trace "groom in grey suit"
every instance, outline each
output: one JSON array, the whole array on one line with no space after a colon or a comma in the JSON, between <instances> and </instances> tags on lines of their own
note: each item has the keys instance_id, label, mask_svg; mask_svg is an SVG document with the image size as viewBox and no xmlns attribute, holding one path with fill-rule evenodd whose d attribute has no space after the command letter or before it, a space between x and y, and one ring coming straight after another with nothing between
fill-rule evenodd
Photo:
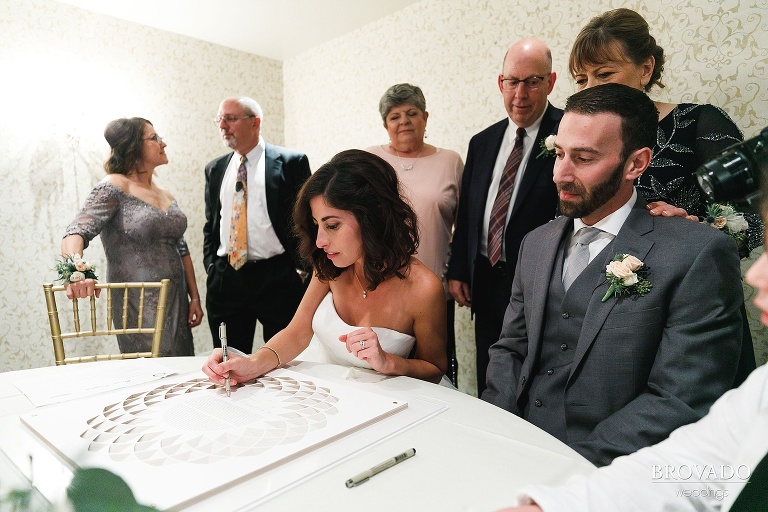
<instances>
[{"instance_id":1,"label":"groom in grey suit","mask_svg":"<svg viewBox=\"0 0 768 512\"><path fill-rule=\"evenodd\" d=\"M675 428L698 420L733 383L741 346L740 305L743 301L738 253L734 240L715 229L683 218L651 217L633 184L648 166L655 139L658 114L652 101L642 92L616 83L583 90L568 99L557 137L554 177L563 216L533 231L523 240L501 337L491 348L487 387L481 398L526 419L564 442L598 466L609 464L614 458L664 440ZM631 255L644 265L641 269L614 267L614 275L627 279L617 293L609 293L608 264L621 255Z\"/></svg>"}]
</instances>

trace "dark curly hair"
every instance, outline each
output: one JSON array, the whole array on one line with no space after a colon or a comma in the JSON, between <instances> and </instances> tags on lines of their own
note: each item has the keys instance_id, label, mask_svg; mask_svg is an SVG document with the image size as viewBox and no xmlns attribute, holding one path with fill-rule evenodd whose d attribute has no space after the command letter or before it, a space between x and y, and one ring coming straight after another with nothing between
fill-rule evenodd
<instances>
[{"instance_id":1,"label":"dark curly hair","mask_svg":"<svg viewBox=\"0 0 768 512\"><path fill-rule=\"evenodd\" d=\"M313 220L309 202L319 195L333 208L351 212L359 223L364 253L364 274L372 290L385 280L394 275L404 278L403 270L408 268L411 256L415 254L418 244L417 217L411 207L400 195L398 178L392 166L380 157L362 150L347 150L338 154L312 174L300 190L293 212L294 228L299 240L299 253L303 260L312 266L319 279L325 281L336 279L345 269L336 267L326 256L325 252L316 246L318 227Z\"/></svg>"},{"instance_id":2,"label":"dark curly hair","mask_svg":"<svg viewBox=\"0 0 768 512\"><path fill-rule=\"evenodd\" d=\"M586 65L598 65L610 60L628 60L639 65L652 56L656 59L650 80L644 88L647 93L654 84L661 88L665 87L661 80L665 60L663 48L659 46L649 31L649 25L641 15L631 9L618 8L593 18L582 28L573 45L569 59L569 70L573 77ZM616 47L615 43L620 43L620 48Z\"/></svg>"},{"instance_id":3,"label":"dark curly hair","mask_svg":"<svg viewBox=\"0 0 768 512\"><path fill-rule=\"evenodd\" d=\"M144 128L146 124L153 125L150 121L137 117L131 118L121 118L109 122L104 131L104 136L111 148L110 154L104 165L105 171L109 174L120 174L128 176L138 170L142 161L142 152Z\"/></svg>"}]
</instances>

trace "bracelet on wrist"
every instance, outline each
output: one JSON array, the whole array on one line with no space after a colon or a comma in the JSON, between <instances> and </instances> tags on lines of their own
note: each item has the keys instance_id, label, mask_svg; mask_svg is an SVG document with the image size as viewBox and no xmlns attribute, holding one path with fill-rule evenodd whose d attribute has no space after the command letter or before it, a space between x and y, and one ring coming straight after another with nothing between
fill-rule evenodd
<instances>
[{"instance_id":1,"label":"bracelet on wrist","mask_svg":"<svg viewBox=\"0 0 768 512\"><path fill-rule=\"evenodd\" d=\"M266 349L267 349L274 353L277 359L277 365L273 368L277 368L281 366L281 360L279 355L277 351L274 349L268 346L264 345L257 350Z\"/></svg>"}]
</instances>

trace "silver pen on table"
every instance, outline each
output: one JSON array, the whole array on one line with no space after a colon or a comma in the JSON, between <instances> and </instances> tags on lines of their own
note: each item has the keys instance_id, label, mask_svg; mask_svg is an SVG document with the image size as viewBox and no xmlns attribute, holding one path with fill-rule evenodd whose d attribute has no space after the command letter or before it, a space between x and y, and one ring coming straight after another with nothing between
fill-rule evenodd
<instances>
[{"instance_id":1,"label":"silver pen on table","mask_svg":"<svg viewBox=\"0 0 768 512\"><path fill-rule=\"evenodd\" d=\"M396 465L397 464L414 456L416 452L415 448L411 448L402 453L383 462L374 467L359 474L349 479L345 483L348 488L351 488L367 481L372 477L381 472Z\"/></svg>"},{"instance_id":2,"label":"silver pen on table","mask_svg":"<svg viewBox=\"0 0 768 512\"><path fill-rule=\"evenodd\" d=\"M228 359L228 351L226 329L226 325L223 321L219 327L219 336L221 341L222 353L222 362L226 362ZM225 382L225 387L227 396L231 397L230 377L226 377Z\"/></svg>"}]
</instances>

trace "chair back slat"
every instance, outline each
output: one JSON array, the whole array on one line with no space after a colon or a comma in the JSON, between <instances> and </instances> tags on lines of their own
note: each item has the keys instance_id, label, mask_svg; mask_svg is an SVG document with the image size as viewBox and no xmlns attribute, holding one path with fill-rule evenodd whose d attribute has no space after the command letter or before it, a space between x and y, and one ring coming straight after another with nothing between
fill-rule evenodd
<instances>
[{"instance_id":1,"label":"chair back slat","mask_svg":"<svg viewBox=\"0 0 768 512\"><path fill-rule=\"evenodd\" d=\"M91 331L95 333L97 330L96 301L96 297L91 295L90 300L91 322Z\"/></svg>"},{"instance_id":2,"label":"chair back slat","mask_svg":"<svg viewBox=\"0 0 768 512\"><path fill-rule=\"evenodd\" d=\"M74 326L74 327L76 331L80 331L81 330L80 325L80 321L79 308L78 301L74 301L73 304Z\"/></svg>"},{"instance_id":3,"label":"chair back slat","mask_svg":"<svg viewBox=\"0 0 768 512\"><path fill-rule=\"evenodd\" d=\"M122 322L123 330L124 332L127 327L128 307L128 288L126 287L123 292ZM139 314L139 322L141 321L141 317Z\"/></svg>"},{"instance_id":4,"label":"chair back slat","mask_svg":"<svg viewBox=\"0 0 768 512\"><path fill-rule=\"evenodd\" d=\"M166 304L169 292L170 280L164 279L159 282L97 283L96 288L106 291L106 312L102 316L95 295L85 300L90 300L90 328L83 329L79 301L85 299L67 299L72 305L71 322L75 329L70 332L62 332L60 313L55 295L66 290L65 286L48 283L43 285L56 365L85 362L119 359L130 359L142 357L159 357L166 312ZM64 345L64 341L71 342L78 339L82 340L95 337L116 335L117 334L145 334L152 335L151 351L116 354L100 354L66 357ZM143 318L146 309L150 303L146 299L146 295L149 290L158 290L158 298L154 326L144 325ZM138 315L135 326L129 324L128 294L131 289L138 291ZM122 292L123 301L120 321L121 325L114 326L113 307L114 303L112 294L113 290ZM107 320L102 326L99 322L99 318Z\"/></svg>"},{"instance_id":5,"label":"chair back slat","mask_svg":"<svg viewBox=\"0 0 768 512\"><path fill-rule=\"evenodd\" d=\"M139 302L138 325L138 329L142 327L143 319L144 303L144 299L145 295L144 292L144 288L141 289L141 290Z\"/></svg>"},{"instance_id":6,"label":"chair back slat","mask_svg":"<svg viewBox=\"0 0 768 512\"><path fill-rule=\"evenodd\" d=\"M110 288L107 288L106 292L107 294L107 304L106 309L107 321L107 325L112 326L113 324L113 315L112 292Z\"/></svg>"}]
</instances>

